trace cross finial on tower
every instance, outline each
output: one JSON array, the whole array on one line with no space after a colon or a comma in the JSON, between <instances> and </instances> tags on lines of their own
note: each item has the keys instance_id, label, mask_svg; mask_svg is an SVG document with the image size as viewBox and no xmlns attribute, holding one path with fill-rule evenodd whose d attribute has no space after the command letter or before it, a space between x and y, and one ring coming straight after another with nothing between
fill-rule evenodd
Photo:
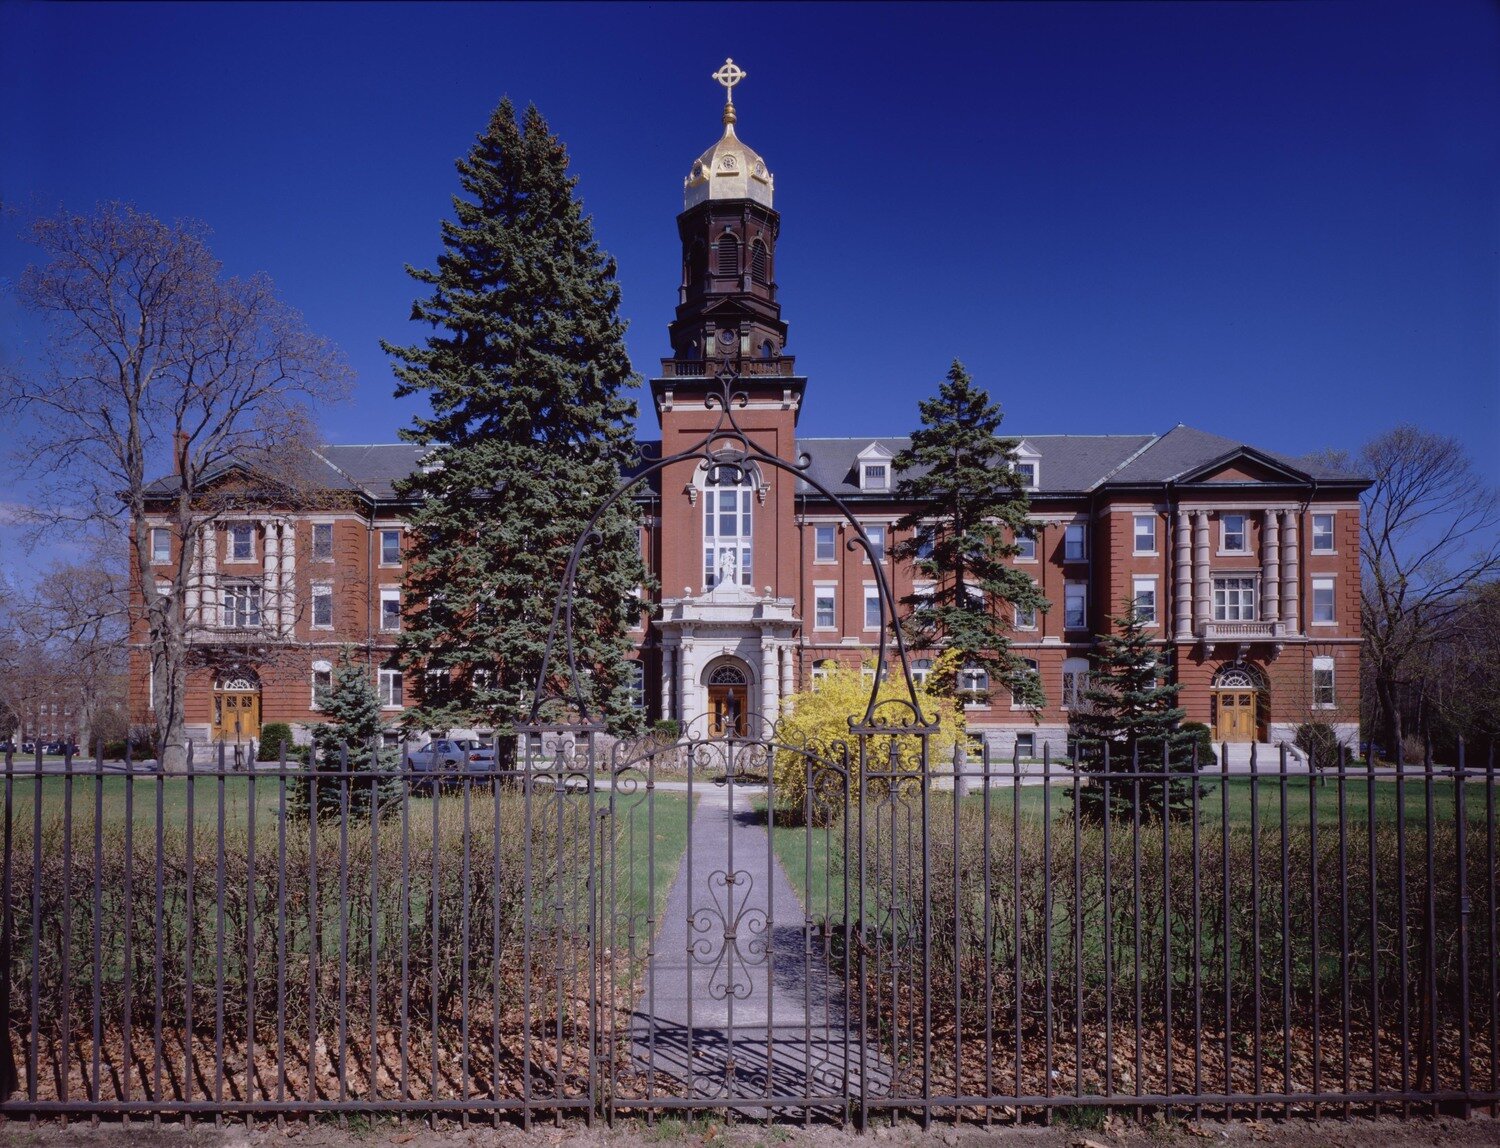
<instances>
[{"instance_id":1,"label":"cross finial on tower","mask_svg":"<svg viewBox=\"0 0 1500 1148\"><path fill-rule=\"evenodd\" d=\"M732 105L732 88L747 77L748 73L735 64L732 59L726 58L725 63L711 76L726 89L726 99L728 104Z\"/></svg>"}]
</instances>

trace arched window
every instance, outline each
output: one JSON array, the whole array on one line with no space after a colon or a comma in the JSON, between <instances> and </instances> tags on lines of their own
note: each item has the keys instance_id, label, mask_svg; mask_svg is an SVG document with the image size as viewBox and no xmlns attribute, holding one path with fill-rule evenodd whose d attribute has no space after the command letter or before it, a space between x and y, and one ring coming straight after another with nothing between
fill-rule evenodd
<instances>
[{"instance_id":1,"label":"arched window","mask_svg":"<svg viewBox=\"0 0 1500 1148\"><path fill-rule=\"evenodd\" d=\"M753 479L745 468L731 463L712 466L705 482L704 543L704 588L710 590L723 583L735 583L748 587L752 586L752 533Z\"/></svg>"},{"instance_id":2,"label":"arched window","mask_svg":"<svg viewBox=\"0 0 1500 1148\"><path fill-rule=\"evenodd\" d=\"M913 683L920 687L925 685L932 671L932 658L920 658L913 661L911 665L911 676Z\"/></svg>"},{"instance_id":3,"label":"arched window","mask_svg":"<svg viewBox=\"0 0 1500 1148\"><path fill-rule=\"evenodd\" d=\"M769 359L774 357L774 346L770 340L764 340L760 346L760 358Z\"/></svg>"},{"instance_id":4,"label":"arched window","mask_svg":"<svg viewBox=\"0 0 1500 1148\"><path fill-rule=\"evenodd\" d=\"M1023 657L1022 661L1025 667L1025 675L1032 680L1039 678L1039 667L1037 662L1033 659ZM1021 695L1012 690L1012 706L1016 708L1028 708Z\"/></svg>"},{"instance_id":5,"label":"arched window","mask_svg":"<svg viewBox=\"0 0 1500 1148\"><path fill-rule=\"evenodd\" d=\"M1075 708L1083 699L1083 694L1087 687L1087 678L1090 662L1085 658L1069 658L1064 660L1062 668L1061 697L1061 704L1064 709Z\"/></svg>"},{"instance_id":6,"label":"arched window","mask_svg":"<svg viewBox=\"0 0 1500 1148\"><path fill-rule=\"evenodd\" d=\"M758 238L751 243L750 263L752 278L756 283L765 284L769 279L769 253L764 243Z\"/></svg>"},{"instance_id":7,"label":"arched window","mask_svg":"<svg viewBox=\"0 0 1500 1148\"><path fill-rule=\"evenodd\" d=\"M811 690L816 693L837 665L833 659L822 659L813 664L811 675Z\"/></svg>"},{"instance_id":8,"label":"arched window","mask_svg":"<svg viewBox=\"0 0 1500 1148\"><path fill-rule=\"evenodd\" d=\"M737 238L731 233L726 233L718 239L716 246L716 274L722 276L737 276L740 270L739 245Z\"/></svg>"},{"instance_id":9,"label":"arched window","mask_svg":"<svg viewBox=\"0 0 1500 1148\"><path fill-rule=\"evenodd\" d=\"M717 667L710 672L707 685L744 686L748 684L744 672L738 667L727 663Z\"/></svg>"}]
</instances>

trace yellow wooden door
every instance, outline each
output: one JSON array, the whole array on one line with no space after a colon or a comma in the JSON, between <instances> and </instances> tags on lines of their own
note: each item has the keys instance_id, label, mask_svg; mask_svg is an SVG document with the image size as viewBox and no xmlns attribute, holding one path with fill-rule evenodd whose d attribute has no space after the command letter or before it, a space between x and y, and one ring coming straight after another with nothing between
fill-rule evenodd
<instances>
[{"instance_id":1,"label":"yellow wooden door","mask_svg":"<svg viewBox=\"0 0 1500 1148\"><path fill-rule=\"evenodd\" d=\"M1226 690L1218 693L1218 706L1217 741L1246 742L1255 740L1256 722L1256 695L1253 691L1235 690Z\"/></svg>"},{"instance_id":2,"label":"yellow wooden door","mask_svg":"<svg viewBox=\"0 0 1500 1148\"><path fill-rule=\"evenodd\" d=\"M231 742L257 740L260 734L260 698L257 691L231 691L225 690L214 695L214 739Z\"/></svg>"},{"instance_id":3,"label":"yellow wooden door","mask_svg":"<svg viewBox=\"0 0 1500 1148\"><path fill-rule=\"evenodd\" d=\"M711 737L744 736L744 687L711 685L709 689L710 733Z\"/></svg>"}]
</instances>

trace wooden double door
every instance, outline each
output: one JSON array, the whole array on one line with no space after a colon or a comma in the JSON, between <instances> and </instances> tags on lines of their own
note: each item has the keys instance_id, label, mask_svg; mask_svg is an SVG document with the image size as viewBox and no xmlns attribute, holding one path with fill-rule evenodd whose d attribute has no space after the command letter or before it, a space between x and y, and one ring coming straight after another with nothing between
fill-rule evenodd
<instances>
[{"instance_id":1,"label":"wooden double door","mask_svg":"<svg viewBox=\"0 0 1500 1148\"><path fill-rule=\"evenodd\" d=\"M708 688L709 712L709 731L711 737L745 736L747 731L746 720L747 686L742 684L710 684Z\"/></svg>"},{"instance_id":2,"label":"wooden double door","mask_svg":"<svg viewBox=\"0 0 1500 1148\"><path fill-rule=\"evenodd\" d=\"M261 697L258 689L223 689L215 691L213 707L213 737L215 741L246 742L259 739L261 728Z\"/></svg>"},{"instance_id":3,"label":"wooden double door","mask_svg":"<svg viewBox=\"0 0 1500 1148\"><path fill-rule=\"evenodd\" d=\"M1215 740L1219 742L1252 742L1257 740L1258 714L1258 692L1244 687L1216 690L1216 717Z\"/></svg>"}]
</instances>

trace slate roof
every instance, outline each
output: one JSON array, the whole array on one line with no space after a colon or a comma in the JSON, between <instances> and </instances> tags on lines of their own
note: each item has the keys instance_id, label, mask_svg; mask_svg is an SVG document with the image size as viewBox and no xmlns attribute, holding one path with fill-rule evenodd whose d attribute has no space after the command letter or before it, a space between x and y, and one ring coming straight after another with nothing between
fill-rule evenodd
<instances>
[{"instance_id":1,"label":"slate roof","mask_svg":"<svg viewBox=\"0 0 1500 1148\"><path fill-rule=\"evenodd\" d=\"M1162 435L1018 435L1037 456L1040 495L1082 494L1103 486L1152 484L1176 480L1243 450L1307 475L1317 481L1364 485L1363 477L1310 461L1256 449L1234 440L1179 424ZM426 448L416 444L387 443L379 444L331 444L320 447L308 464L329 489L347 489L378 501L395 499L394 482L415 471ZM799 437L797 446L811 459L807 475L840 497L885 498L888 494L862 491L858 484L858 455L873 442L896 454L909 444L909 437ZM640 440L641 468L661 455L660 440ZM169 494L175 485L170 476L153 483L152 493ZM816 488L799 478L798 494L816 494Z\"/></svg>"}]
</instances>

